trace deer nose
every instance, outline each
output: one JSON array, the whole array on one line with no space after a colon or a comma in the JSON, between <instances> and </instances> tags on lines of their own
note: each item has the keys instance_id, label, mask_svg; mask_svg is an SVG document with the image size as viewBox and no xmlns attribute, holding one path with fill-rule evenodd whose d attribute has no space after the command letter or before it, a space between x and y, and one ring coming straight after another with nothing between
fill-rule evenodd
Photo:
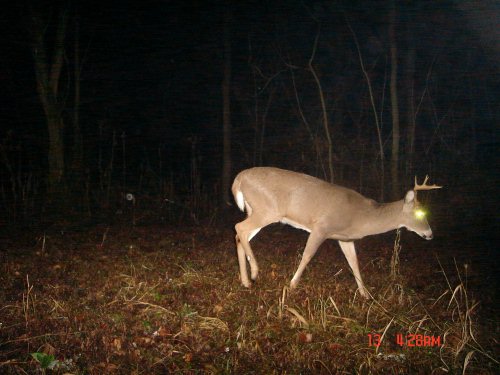
<instances>
[{"instance_id":1,"label":"deer nose","mask_svg":"<svg viewBox=\"0 0 500 375\"><path fill-rule=\"evenodd\" d=\"M427 240L431 240L433 239L433 235L431 231L429 232L424 232L422 235L423 238Z\"/></svg>"},{"instance_id":2,"label":"deer nose","mask_svg":"<svg viewBox=\"0 0 500 375\"><path fill-rule=\"evenodd\" d=\"M416 231L417 234L424 239L429 240L433 239L433 233L431 229L429 228L426 229L418 231Z\"/></svg>"}]
</instances>

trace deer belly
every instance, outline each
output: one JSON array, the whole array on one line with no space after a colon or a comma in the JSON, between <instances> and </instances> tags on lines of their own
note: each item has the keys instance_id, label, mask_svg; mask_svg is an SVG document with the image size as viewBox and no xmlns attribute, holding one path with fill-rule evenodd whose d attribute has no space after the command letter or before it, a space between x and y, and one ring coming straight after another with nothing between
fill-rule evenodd
<instances>
[{"instance_id":1,"label":"deer belly","mask_svg":"<svg viewBox=\"0 0 500 375\"><path fill-rule=\"evenodd\" d=\"M287 224L295 228L301 229L307 231L307 232L311 232L311 230L305 226L288 218L285 217L281 219L280 222L284 224Z\"/></svg>"}]
</instances>

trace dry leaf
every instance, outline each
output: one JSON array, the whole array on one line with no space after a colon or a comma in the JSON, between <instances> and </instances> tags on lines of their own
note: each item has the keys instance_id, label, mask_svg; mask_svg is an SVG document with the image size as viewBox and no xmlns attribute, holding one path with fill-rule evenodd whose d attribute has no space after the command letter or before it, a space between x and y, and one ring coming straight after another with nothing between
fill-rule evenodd
<instances>
[{"instance_id":1,"label":"dry leaf","mask_svg":"<svg viewBox=\"0 0 500 375\"><path fill-rule=\"evenodd\" d=\"M192 353L186 353L183 357L183 358L186 363L190 363L192 359Z\"/></svg>"},{"instance_id":2,"label":"dry leaf","mask_svg":"<svg viewBox=\"0 0 500 375\"><path fill-rule=\"evenodd\" d=\"M121 351L122 346L122 342L120 338L115 338L113 341L113 345L117 351Z\"/></svg>"},{"instance_id":3,"label":"dry leaf","mask_svg":"<svg viewBox=\"0 0 500 375\"><path fill-rule=\"evenodd\" d=\"M46 343L42 346L41 351L42 352L48 355L54 355L56 354L56 350L53 346L48 343Z\"/></svg>"},{"instance_id":4,"label":"dry leaf","mask_svg":"<svg viewBox=\"0 0 500 375\"><path fill-rule=\"evenodd\" d=\"M181 329L182 333L186 335L190 335L192 331L191 327L186 323L183 323L181 327Z\"/></svg>"},{"instance_id":5,"label":"dry leaf","mask_svg":"<svg viewBox=\"0 0 500 375\"><path fill-rule=\"evenodd\" d=\"M162 326L156 331L158 336L163 337L169 336L170 335L170 331L166 328Z\"/></svg>"},{"instance_id":6,"label":"dry leaf","mask_svg":"<svg viewBox=\"0 0 500 375\"><path fill-rule=\"evenodd\" d=\"M300 332L298 336L299 342L304 343L311 343L312 341L312 334L307 332Z\"/></svg>"},{"instance_id":7,"label":"dry leaf","mask_svg":"<svg viewBox=\"0 0 500 375\"><path fill-rule=\"evenodd\" d=\"M338 352L342 347L341 345L336 343L331 343L333 344L329 344L328 349L332 354L334 354Z\"/></svg>"}]
</instances>

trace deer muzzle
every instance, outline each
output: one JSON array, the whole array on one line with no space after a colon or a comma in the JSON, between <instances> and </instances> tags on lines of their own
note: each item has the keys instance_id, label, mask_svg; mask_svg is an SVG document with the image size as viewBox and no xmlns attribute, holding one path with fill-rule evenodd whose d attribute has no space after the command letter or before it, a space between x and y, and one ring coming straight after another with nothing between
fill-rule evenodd
<instances>
[{"instance_id":1,"label":"deer muzzle","mask_svg":"<svg viewBox=\"0 0 500 375\"><path fill-rule=\"evenodd\" d=\"M419 235L421 235L421 237L427 240L432 240L433 238L433 234L431 230L423 232Z\"/></svg>"}]
</instances>

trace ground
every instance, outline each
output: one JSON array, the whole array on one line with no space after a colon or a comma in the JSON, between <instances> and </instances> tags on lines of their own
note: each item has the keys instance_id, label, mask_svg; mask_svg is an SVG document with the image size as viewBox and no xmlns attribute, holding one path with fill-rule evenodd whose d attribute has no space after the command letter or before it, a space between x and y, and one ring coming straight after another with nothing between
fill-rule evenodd
<instances>
[{"instance_id":1,"label":"ground","mask_svg":"<svg viewBox=\"0 0 500 375\"><path fill-rule=\"evenodd\" d=\"M395 244L395 232L361 240L357 245L363 277L373 298L365 301L356 292L356 283L338 246L334 241L325 242L306 270L297 290L288 291L288 284L298 265L307 236L305 232L276 224L263 230L251 243L261 270L258 281L249 290L240 285L232 227L96 226L87 229L13 232L3 236L0 249L0 373L11 374L41 373L72 374L261 373L265 374L350 373L436 374L455 373L498 374L498 311L495 305L495 288L491 288L492 269L446 239L427 241L403 230L398 264L394 264L395 274L391 277L391 258Z\"/></svg>"}]
</instances>

